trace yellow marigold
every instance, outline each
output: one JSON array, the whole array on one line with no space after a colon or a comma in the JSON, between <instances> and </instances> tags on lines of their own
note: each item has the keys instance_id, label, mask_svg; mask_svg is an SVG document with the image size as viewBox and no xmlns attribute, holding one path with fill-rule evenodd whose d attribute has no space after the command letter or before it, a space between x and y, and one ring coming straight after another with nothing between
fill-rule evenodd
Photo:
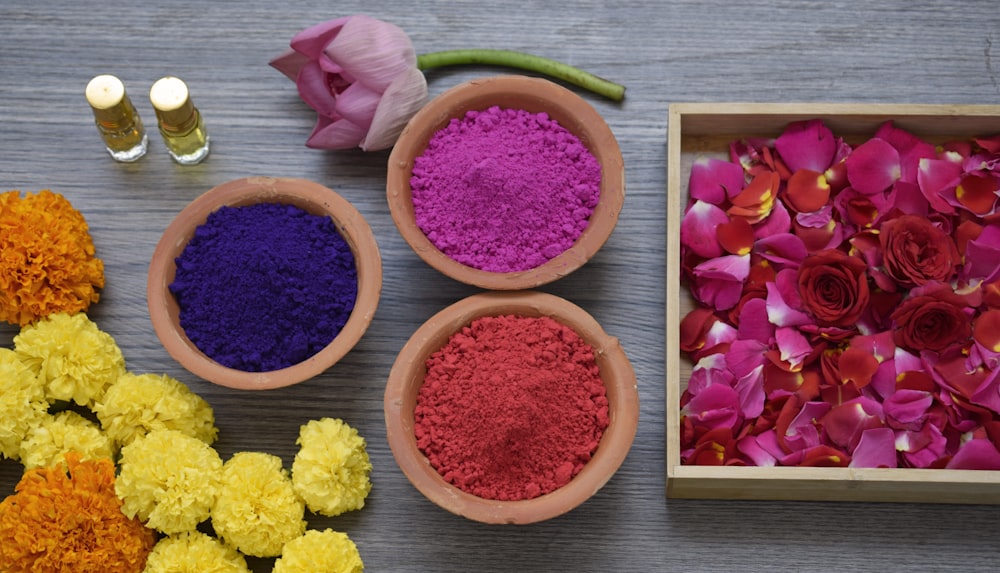
<instances>
[{"instance_id":1,"label":"yellow marigold","mask_svg":"<svg viewBox=\"0 0 1000 573\"><path fill-rule=\"evenodd\" d=\"M27 469L52 466L63 461L69 452L78 452L82 459L92 459L113 458L115 450L106 434L93 422L76 412L67 410L53 415L46 415L38 426L29 431L21 445L21 461Z\"/></svg>"},{"instance_id":2,"label":"yellow marigold","mask_svg":"<svg viewBox=\"0 0 1000 573\"><path fill-rule=\"evenodd\" d=\"M101 398L108 387L120 376L125 373L125 363L121 350L109 334L101 330L84 314L74 314L58 313L23 328L14 338L14 349L24 363L29 365L43 383L48 401L53 402L58 400L71 401L86 407Z\"/></svg>"},{"instance_id":3,"label":"yellow marigold","mask_svg":"<svg viewBox=\"0 0 1000 573\"><path fill-rule=\"evenodd\" d=\"M300 537L288 542L283 549L281 557L274 562L273 573L361 573L364 568L360 554L354 542L344 533L327 529L323 531L310 530Z\"/></svg>"},{"instance_id":4,"label":"yellow marigold","mask_svg":"<svg viewBox=\"0 0 1000 573\"><path fill-rule=\"evenodd\" d=\"M304 518L304 503L295 494L291 481L279 457L261 452L238 452L223 465L221 489L211 512L212 523L216 533L226 544L248 555L259 557L271 557L279 555L284 544L304 533L306 525Z\"/></svg>"},{"instance_id":5,"label":"yellow marigold","mask_svg":"<svg viewBox=\"0 0 1000 573\"><path fill-rule=\"evenodd\" d=\"M365 500L371 489L369 477L372 468L364 440L355 429L339 419L324 418L310 421L301 427L297 443L301 446L293 461L292 470L292 480L296 493L303 499L310 511L327 516L335 516L348 511L363 508Z\"/></svg>"},{"instance_id":6,"label":"yellow marigold","mask_svg":"<svg viewBox=\"0 0 1000 573\"><path fill-rule=\"evenodd\" d=\"M19 459L21 442L31 429L41 423L47 414L48 404L46 400L43 386L30 368L10 349L0 348L0 458Z\"/></svg>"},{"instance_id":7,"label":"yellow marigold","mask_svg":"<svg viewBox=\"0 0 1000 573\"><path fill-rule=\"evenodd\" d=\"M137 374L126 372L113 383L93 408L102 426L109 436L119 447L129 444L136 438L155 430L168 429L177 430L211 445L215 440L219 431L214 424L214 412L207 402L179 381L167 375L147 374Z\"/></svg>"},{"instance_id":8,"label":"yellow marigold","mask_svg":"<svg viewBox=\"0 0 1000 573\"><path fill-rule=\"evenodd\" d=\"M224 545L216 539L198 531L191 531L163 538L158 542L149 556L144 573L250 573L245 558L235 550Z\"/></svg>"},{"instance_id":9,"label":"yellow marigold","mask_svg":"<svg viewBox=\"0 0 1000 573\"><path fill-rule=\"evenodd\" d=\"M78 454L67 455L65 464L27 471L15 488L15 493L0 503L0 569L6 573L105 573L111 571L118 573L141 572L154 542L153 532L134 519L127 518L120 510L121 503L114 493L115 470L111 459L81 460Z\"/></svg>"},{"instance_id":10,"label":"yellow marigold","mask_svg":"<svg viewBox=\"0 0 1000 573\"><path fill-rule=\"evenodd\" d=\"M85 219L64 196L43 189L37 194L27 193L22 199L20 191L10 191L0 194L0 320L23 326L39 318L60 312L73 313L85 311L100 298L97 289L104 287L104 263L95 256L95 248Z\"/></svg>"},{"instance_id":11,"label":"yellow marigold","mask_svg":"<svg viewBox=\"0 0 1000 573\"><path fill-rule=\"evenodd\" d=\"M155 430L122 448L119 462L120 470L115 489L123 503L122 510L128 517L137 517L149 527L170 534L193 530L208 517L219 490L222 461L217 452L203 441L174 430Z\"/></svg>"}]
</instances>

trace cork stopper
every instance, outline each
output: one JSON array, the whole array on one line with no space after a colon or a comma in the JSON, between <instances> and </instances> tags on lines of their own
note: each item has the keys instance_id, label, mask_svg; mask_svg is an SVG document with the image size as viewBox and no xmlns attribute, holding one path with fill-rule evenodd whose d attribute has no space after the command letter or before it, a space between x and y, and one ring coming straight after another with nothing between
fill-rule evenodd
<instances>
[{"instance_id":1,"label":"cork stopper","mask_svg":"<svg viewBox=\"0 0 1000 573\"><path fill-rule=\"evenodd\" d=\"M88 84L85 90L86 98L93 110L96 120L106 127L118 127L126 125L132 122L134 115L134 108L125 92L124 84L120 79L112 75L105 74L94 77Z\"/></svg>"},{"instance_id":2,"label":"cork stopper","mask_svg":"<svg viewBox=\"0 0 1000 573\"><path fill-rule=\"evenodd\" d=\"M185 83L179 78L169 76L160 79L154 83L150 90L150 99L160 123L160 127L167 131L182 132L192 127L197 121L197 111L190 99L188 89Z\"/></svg>"}]
</instances>

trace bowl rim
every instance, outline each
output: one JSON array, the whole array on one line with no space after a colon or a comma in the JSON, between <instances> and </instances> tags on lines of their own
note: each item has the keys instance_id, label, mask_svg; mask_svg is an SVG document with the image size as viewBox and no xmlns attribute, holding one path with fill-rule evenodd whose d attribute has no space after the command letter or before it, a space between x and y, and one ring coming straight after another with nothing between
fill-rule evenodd
<instances>
[{"instance_id":1,"label":"bowl rim","mask_svg":"<svg viewBox=\"0 0 1000 573\"><path fill-rule=\"evenodd\" d=\"M538 291L503 292L488 291L469 296L439 311L417 329L399 352L388 377L384 398L384 411L389 445L397 464L411 483L429 500L452 513L476 521L493 524L528 524L556 517L580 505L605 485L625 460L636 434L639 415L637 377L618 339L607 334L594 318L579 306L558 296ZM414 431L414 404L425 373L424 358L443 346L450 336L478 317L505 315L548 316L573 329L592 346L608 393L610 422L593 457L568 484L552 492L529 500L503 501L480 498L446 482L418 448Z\"/></svg>"},{"instance_id":2,"label":"bowl rim","mask_svg":"<svg viewBox=\"0 0 1000 573\"><path fill-rule=\"evenodd\" d=\"M506 75L470 80L452 87L434 98L410 119L390 153L387 174L387 198L392 219L403 238L416 254L429 265L454 280L489 290L517 290L534 288L552 282L580 268L603 246L613 231L624 203L625 185L624 163L619 145L609 126L593 106L573 91L546 79L517 75ZM485 109L492 105L524 109L530 112L545 112L580 139L601 165L600 199L585 230L570 248L540 266L528 270L504 273L487 271L462 264L443 253L428 239L415 223L410 184L414 159L423 153L431 136L454 118L462 117L466 111Z\"/></svg>"},{"instance_id":3,"label":"bowl rim","mask_svg":"<svg viewBox=\"0 0 1000 573\"><path fill-rule=\"evenodd\" d=\"M317 376L332 366L351 350L361 338L373 319L380 298L382 285L382 262L376 239L368 223L353 205L333 190L313 181L299 178L257 176L230 180L212 188L195 199L180 211L165 229L153 253L147 274L147 305L154 330L167 352L189 372L218 385L245 390L267 390L293 385ZM352 249L357 273L358 295L352 312L344 326L330 344L304 361L282 369L260 372L247 372L221 365L206 355L193 344L173 318L177 316L178 306L168 287L174 278L176 270L175 260L181 253L197 227L204 223L209 214L223 206L243 206L260 202L275 202L295 205L310 213L329 216L342 236Z\"/></svg>"}]
</instances>

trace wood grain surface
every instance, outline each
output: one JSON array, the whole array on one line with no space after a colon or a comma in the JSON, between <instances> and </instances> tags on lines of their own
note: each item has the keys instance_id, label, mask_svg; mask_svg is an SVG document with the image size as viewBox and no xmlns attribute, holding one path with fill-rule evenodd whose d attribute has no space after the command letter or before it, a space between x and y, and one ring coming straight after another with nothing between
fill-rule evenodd
<instances>
[{"instance_id":1,"label":"wood grain surface","mask_svg":"<svg viewBox=\"0 0 1000 573\"><path fill-rule=\"evenodd\" d=\"M290 467L300 424L327 415L345 419L366 437L374 466L372 492L364 509L334 518L309 517L309 527L345 530L358 545L368 571L432 572L861 571L995 571L1000 514L993 506L665 500L664 445L665 295L666 112L670 102L1000 103L1000 14L993 0L946 3L923 1L796 1L648 0L556 2L400 1L87 2L7 0L0 4L0 179L3 190L60 192L86 216L106 270L107 286L89 316L121 345L130 371L171 374L208 400L215 410L222 458L244 450L274 452ZM386 443L382 404L384 382L397 353L414 330L435 311L478 290L446 279L417 258L401 239L389 216L385 195L386 152L322 152L303 147L315 118L289 81L266 64L298 30L321 20L362 12L397 24L409 33L418 52L475 47L521 50L571 63L628 86L623 104L584 94L611 126L622 147L626 169L626 200L617 229L595 258L577 272L541 289L564 297L587 309L610 334L619 337L639 377L641 416L637 438L621 470L592 499L564 516L531 526L486 526L451 515L423 498L399 471ZM248 175L303 177L331 187L351 201L368 219L380 244L385 272L381 303L367 335L341 363L310 382L271 392L247 393L216 387L185 372L165 353L150 325L145 299L145 272L161 232L183 206L216 184ZM149 155L133 165L115 164L102 148L82 92L89 78L101 72L121 76L148 127L155 127L147 89L161 75L177 75L187 82L212 138L212 155L202 164L185 168L172 163L153 128ZM432 95L467 79L508 72L489 67L459 67L427 73ZM22 466L4 459L0 464L0 495L11 493ZM0 343L9 347L17 329L1 326ZM271 559L251 560L255 571L270 571Z\"/></svg>"}]
</instances>

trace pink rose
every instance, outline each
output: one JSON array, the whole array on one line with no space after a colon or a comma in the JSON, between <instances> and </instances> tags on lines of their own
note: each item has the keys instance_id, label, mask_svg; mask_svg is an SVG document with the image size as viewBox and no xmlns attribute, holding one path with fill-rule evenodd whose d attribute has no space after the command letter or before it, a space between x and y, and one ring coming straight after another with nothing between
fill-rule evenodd
<instances>
[{"instance_id":1,"label":"pink rose","mask_svg":"<svg viewBox=\"0 0 1000 573\"><path fill-rule=\"evenodd\" d=\"M409 37L398 26L369 17L360 15L340 18L312 26L295 35L290 43L291 48L272 60L269 64L296 82L301 99L318 113L317 124L305 144L310 147L324 149L348 149L356 146L367 151L384 149L392 146L409 120L427 101L428 93L425 77L417 67L415 51Z\"/></svg>"},{"instance_id":2,"label":"pink rose","mask_svg":"<svg viewBox=\"0 0 1000 573\"><path fill-rule=\"evenodd\" d=\"M886 221L881 225L879 236L885 272L898 284L903 287L919 286L932 281L947 282L953 275L961 260L953 240L943 231L924 217L912 215L905 215Z\"/></svg>"},{"instance_id":3,"label":"pink rose","mask_svg":"<svg viewBox=\"0 0 1000 573\"><path fill-rule=\"evenodd\" d=\"M799 267L797 278L799 294L803 305L821 324L836 326L850 326L856 322L869 304L870 296L866 273L867 265L865 261L836 249L827 249L807 257Z\"/></svg>"}]
</instances>

